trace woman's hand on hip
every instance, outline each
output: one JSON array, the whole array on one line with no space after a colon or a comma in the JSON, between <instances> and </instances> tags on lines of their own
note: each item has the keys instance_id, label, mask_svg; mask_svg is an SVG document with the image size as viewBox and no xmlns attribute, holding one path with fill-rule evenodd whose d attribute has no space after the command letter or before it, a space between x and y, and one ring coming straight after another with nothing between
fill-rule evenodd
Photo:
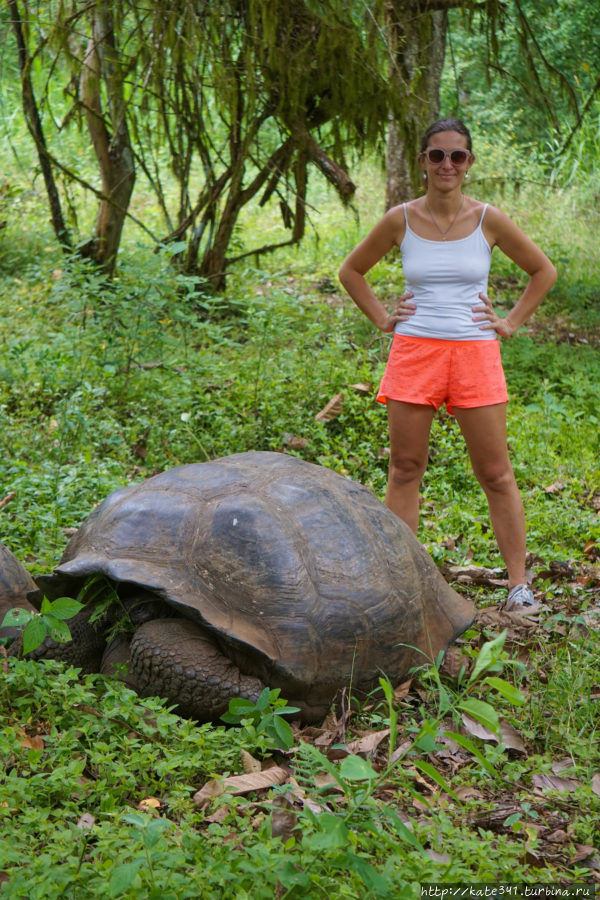
<instances>
[{"instance_id":1,"label":"woman's hand on hip","mask_svg":"<svg viewBox=\"0 0 600 900\"><path fill-rule=\"evenodd\" d=\"M409 300L414 296L412 292L407 292L398 298L395 309L390 313L387 314L387 318L379 327L384 332L389 332L393 331L396 324L406 322L416 312L416 305Z\"/></svg>"},{"instance_id":2,"label":"woman's hand on hip","mask_svg":"<svg viewBox=\"0 0 600 900\"><path fill-rule=\"evenodd\" d=\"M479 295L483 305L474 307L471 311L474 313L473 320L476 323L485 323L480 325L480 330L494 330L500 337L510 337L517 330L507 318L499 316L495 310L491 301L485 294L481 293Z\"/></svg>"}]
</instances>

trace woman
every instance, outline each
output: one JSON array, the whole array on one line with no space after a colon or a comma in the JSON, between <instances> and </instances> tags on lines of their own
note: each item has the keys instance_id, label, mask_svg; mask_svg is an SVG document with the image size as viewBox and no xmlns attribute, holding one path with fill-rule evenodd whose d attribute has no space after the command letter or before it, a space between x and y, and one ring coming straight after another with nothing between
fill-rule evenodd
<instances>
[{"instance_id":1,"label":"woman","mask_svg":"<svg viewBox=\"0 0 600 900\"><path fill-rule=\"evenodd\" d=\"M539 607L525 579L526 536L523 506L508 455L506 431L507 395L498 339L511 336L528 320L556 280L556 269L543 252L499 209L463 195L463 183L475 160L468 128L458 119L445 119L432 124L423 137L419 159L426 188L425 195L389 210L342 264L339 278L358 307L383 332L395 331L389 358L377 399L387 404L390 436L390 458L386 504L417 533L420 483L427 464L430 427L436 410L445 402L449 412L455 415L465 439L475 475L486 494L495 535L508 572L509 592L504 608L531 613ZM530 277L520 299L505 317L500 317L486 293L492 248L497 246ZM395 246L400 247L406 284L393 312L386 311L365 280L366 273Z\"/></svg>"}]
</instances>

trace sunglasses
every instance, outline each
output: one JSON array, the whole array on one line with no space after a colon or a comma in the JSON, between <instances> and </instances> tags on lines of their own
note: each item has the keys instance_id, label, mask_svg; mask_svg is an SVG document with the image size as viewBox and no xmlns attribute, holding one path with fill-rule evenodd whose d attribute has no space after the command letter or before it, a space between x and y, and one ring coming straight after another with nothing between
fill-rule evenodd
<instances>
[{"instance_id":1,"label":"sunglasses","mask_svg":"<svg viewBox=\"0 0 600 900\"><path fill-rule=\"evenodd\" d=\"M438 165L444 162L446 157L450 157L451 163L457 166L464 165L469 159L471 155L469 150L463 149L457 149L450 151L446 151L440 148L428 148L423 154L431 164Z\"/></svg>"}]
</instances>

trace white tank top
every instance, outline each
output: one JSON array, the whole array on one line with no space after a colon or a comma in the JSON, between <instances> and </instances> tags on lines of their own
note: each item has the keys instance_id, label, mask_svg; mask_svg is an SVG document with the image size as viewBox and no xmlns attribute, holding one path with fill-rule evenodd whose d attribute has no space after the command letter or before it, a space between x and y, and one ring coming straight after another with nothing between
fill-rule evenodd
<instances>
[{"instance_id":1,"label":"white tank top","mask_svg":"<svg viewBox=\"0 0 600 900\"><path fill-rule=\"evenodd\" d=\"M491 249L482 231L482 223L487 208L485 204L477 228L465 238L449 241L434 241L423 238L414 233L408 223L405 203L406 232L400 247L406 290L415 294L411 301L417 306L414 315L406 322L396 324L395 332L402 335L449 340L496 340L497 336L494 330L480 331L480 323L473 323L473 307L481 305L479 293L487 294L491 254Z\"/></svg>"}]
</instances>

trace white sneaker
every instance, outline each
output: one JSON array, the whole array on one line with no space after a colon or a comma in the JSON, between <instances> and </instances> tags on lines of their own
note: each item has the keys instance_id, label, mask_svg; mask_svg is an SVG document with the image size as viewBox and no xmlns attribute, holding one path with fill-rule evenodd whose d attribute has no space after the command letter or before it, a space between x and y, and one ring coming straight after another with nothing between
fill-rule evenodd
<instances>
[{"instance_id":1,"label":"white sneaker","mask_svg":"<svg viewBox=\"0 0 600 900\"><path fill-rule=\"evenodd\" d=\"M510 589L504 605L504 610L518 612L527 615L536 613L539 609L540 605L535 599L533 593L527 584L519 584Z\"/></svg>"}]
</instances>

